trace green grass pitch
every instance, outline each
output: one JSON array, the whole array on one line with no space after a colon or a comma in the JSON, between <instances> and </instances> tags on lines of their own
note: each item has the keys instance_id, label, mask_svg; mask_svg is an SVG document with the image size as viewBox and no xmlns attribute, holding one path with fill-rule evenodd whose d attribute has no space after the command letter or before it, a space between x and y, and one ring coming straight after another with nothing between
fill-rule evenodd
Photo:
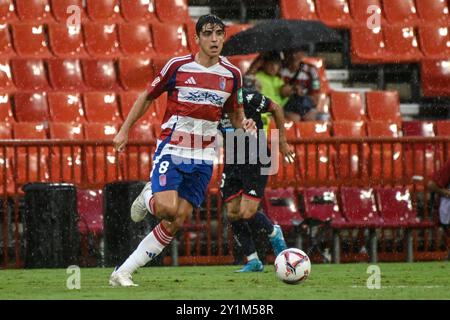
<instances>
[{"instance_id":1,"label":"green grass pitch","mask_svg":"<svg viewBox=\"0 0 450 320\"><path fill-rule=\"evenodd\" d=\"M205 299L221 300L232 299L260 299L264 300L277 299L285 300L300 299L450 299L450 264L446 262L429 262L425 263L380 263L381 277L381 289L368 289L366 283L371 274L367 273L368 264L313 264L310 277L303 283L296 285L287 285L276 279L273 265L266 265L263 273L242 274L234 273L236 266L158 267L141 268L132 278L140 287L126 288L112 288L107 284L112 268L81 268L81 290L67 290L66 283L69 276L64 269L52 269L0 270L0 299L152 299L178 300Z\"/></svg>"}]
</instances>

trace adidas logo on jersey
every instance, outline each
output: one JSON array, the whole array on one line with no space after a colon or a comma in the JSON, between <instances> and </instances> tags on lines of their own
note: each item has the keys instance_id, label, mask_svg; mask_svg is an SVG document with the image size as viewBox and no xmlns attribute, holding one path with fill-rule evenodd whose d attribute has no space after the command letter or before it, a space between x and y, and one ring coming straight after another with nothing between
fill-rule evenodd
<instances>
[{"instance_id":1,"label":"adidas logo on jersey","mask_svg":"<svg viewBox=\"0 0 450 320\"><path fill-rule=\"evenodd\" d=\"M255 190L251 190L249 193L249 195L255 196L256 198L257 195Z\"/></svg>"},{"instance_id":2,"label":"adidas logo on jersey","mask_svg":"<svg viewBox=\"0 0 450 320\"><path fill-rule=\"evenodd\" d=\"M196 85L197 84L193 76L192 75L189 79L184 82L186 84Z\"/></svg>"}]
</instances>

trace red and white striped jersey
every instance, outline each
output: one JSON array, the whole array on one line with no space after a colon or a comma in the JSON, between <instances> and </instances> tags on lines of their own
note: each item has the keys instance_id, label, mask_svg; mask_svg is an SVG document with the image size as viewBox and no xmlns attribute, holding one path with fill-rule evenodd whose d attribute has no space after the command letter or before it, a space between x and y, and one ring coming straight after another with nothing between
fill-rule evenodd
<instances>
[{"instance_id":1,"label":"red and white striped jersey","mask_svg":"<svg viewBox=\"0 0 450 320\"><path fill-rule=\"evenodd\" d=\"M163 68L147 89L149 97L155 99L164 92L168 92L167 108L161 126L161 133L158 139L157 150L159 156L171 154L185 158L213 161L215 157L214 141L216 136L218 123L222 116L222 112L231 112L242 107L242 77L239 69L230 63L226 58L220 57L219 62L211 67L205 67L197 63L193 55L172 58Z\"/></svg>"}]
</instances>

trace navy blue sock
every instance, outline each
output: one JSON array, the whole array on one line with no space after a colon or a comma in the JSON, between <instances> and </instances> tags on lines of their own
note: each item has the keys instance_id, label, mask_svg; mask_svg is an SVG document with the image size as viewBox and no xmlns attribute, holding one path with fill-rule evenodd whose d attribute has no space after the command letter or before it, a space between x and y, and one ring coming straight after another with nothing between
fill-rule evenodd
<instances>
[{"instance_id":1,"label":"navy blue sock","mask_svg":"<svg viewBox=\"0 0 450 320\"><path fill-rule=\"evenodd\" d=\"M253 217L247 220L250 227L254 231L263 229L269 236L272 233L274 229L273 224L268 218L263 211L258 211Z\"/></svg>"},{"instance_id":2,"label":"navy blue sock","mask_svg":"<svg viewBox=\"0 0 450 320\"><path fill-rule=\"evenodd\" d=\"M256 252L255 245L253 241L251 231L247 222L242 220L238 220L231 223L233 234L234 232L234 237L237 243L242 249L245 256L248 256Z\"/></svg>"}]
</instances>

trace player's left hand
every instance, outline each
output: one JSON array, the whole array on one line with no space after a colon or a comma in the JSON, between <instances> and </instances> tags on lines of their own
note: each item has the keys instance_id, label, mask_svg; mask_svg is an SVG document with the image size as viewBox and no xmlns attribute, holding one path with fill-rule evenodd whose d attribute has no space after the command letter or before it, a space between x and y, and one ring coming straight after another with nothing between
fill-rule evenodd
<instances>
[{"instance_id":1,"label":"player's left hand","mask_svg":"<svg viewBox=\"0 0 450 320\"><path fill-rule=\"evenodd\" d=\"M257 130L256 124L254 120L252 119L244 119L242 123L242 128L247 132L252 133L250 134L255 134Z\"/></svg>"},{"instance_id":2,"label":"player's left hand","mask_svg":"<svg viewBox=\"0 0 450 320\"><path fill-rule=\"evenodd\" d=\"M293 146L288 144L287 142L281 142L280 145L280 152L281 152L283 156L285 161L289 163L294 163L295 159L295 154Z\"/></svg>"}]
</instances>

